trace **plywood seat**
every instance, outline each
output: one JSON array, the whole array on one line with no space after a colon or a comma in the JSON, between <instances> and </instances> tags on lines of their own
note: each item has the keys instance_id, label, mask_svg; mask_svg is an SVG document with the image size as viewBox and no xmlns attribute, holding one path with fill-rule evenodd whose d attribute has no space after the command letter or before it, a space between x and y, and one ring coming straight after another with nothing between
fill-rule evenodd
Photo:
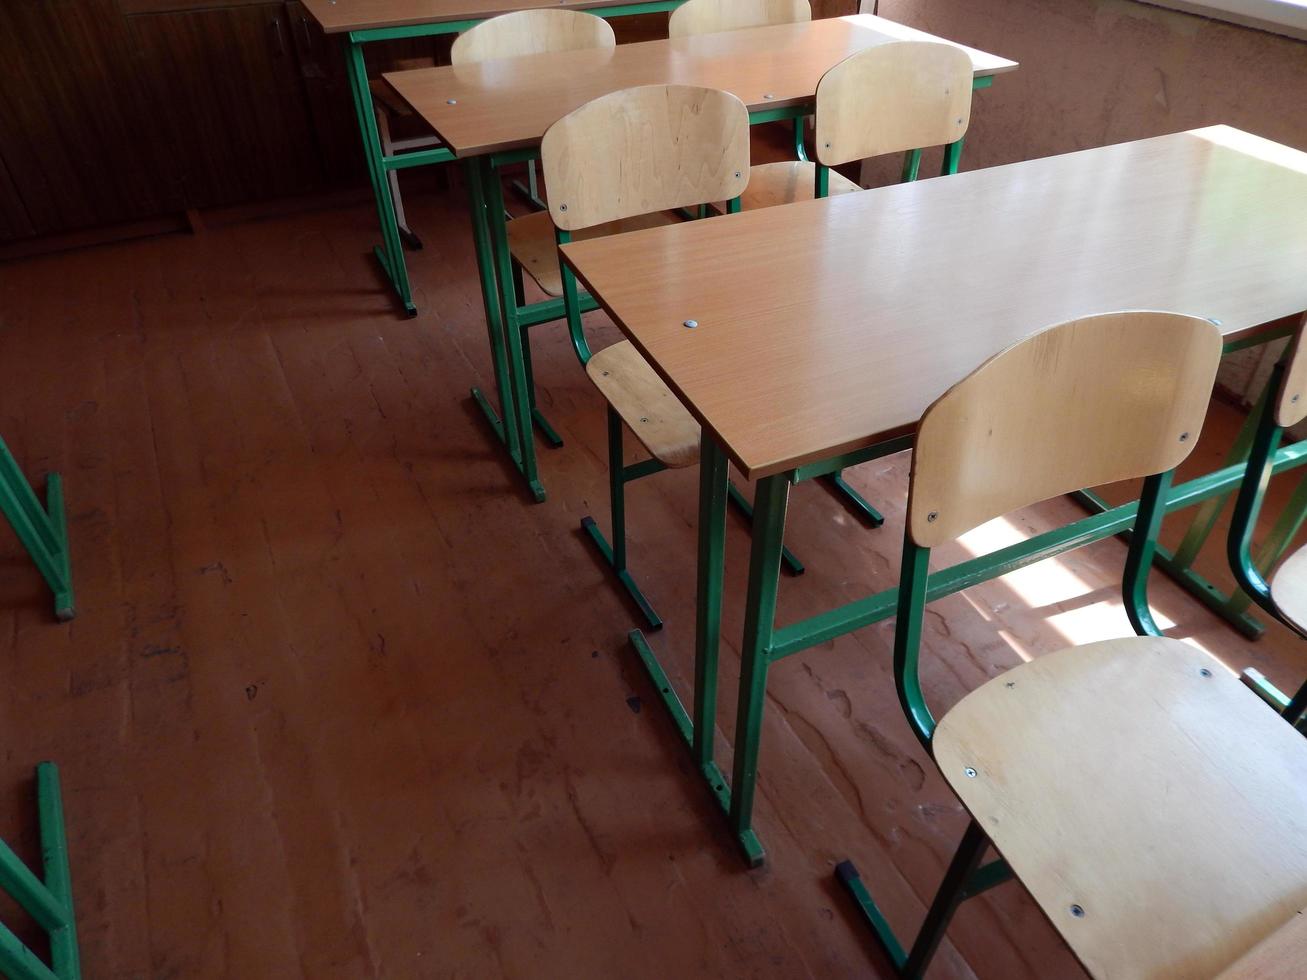
<instances>
[{"instance_id":1,"label":"plywood seat","mask_svg":"<svg viewBox=\"0 0 1307 980\"><path fill-rule=\"evenodd\" d=\"M1307 546L1294 552L1278 566L1271 579L1271 599L1282 614L1301 633L1307 636Z\"/></svg>"},{"instance_id":2,"label":"plywood seat","mask_svg":"<svg viewBox=\"0 0 1307 980\"><path fill-rule=\"evenodd\" d=\"M792 161L751 166L748 186L741 196L741 210L749 210L814 199L816 164L812 162ZM859 184L830 169L828 197L862 190ZM726 210L724 205L716 204L715 208L722 213Z\"/></svg>"},{"instance_id":3,"label":"plywood seat","mask_svg":"<svg viewBox=\"0 0 1307 980\"><path fill-rule=\"evenodd\" d=\"M630 341L622 341L594 354L586 365L587 374L606 399L651 455L669 467L682 467L696 464L699 457L700 425Z\"/></svg>"},{"instance_id":4,"label":"plywood seat","mask_svg":"<svg viewBox=\"0 0 1307 980\"><path fill-rule=\"evenodd\" d=\"M511 220L508 224L508 235L510 252L514 258L535 280L549 296L561 296L563 291L559 266L554 224L548 212L541 211ZM582 240L675 223L679 220L665 211L652 214L612 221L575 232L572 239Z\"/></svg>"},{"instance_id":5,"label":"plywood seat","mask_svg":"<svg viewBox=\"0 0 1307 980\"><path fill-rule=\"evenodd\" d=\"M375 103L382 107L393 116L406 118L414 115L412 108L403 100L387 82L382 79L369 79L369 85L370 93Z\"/></svg>"},{"instance_id":6,"label":"plywood seat","mask_svg":"<svg viewBox=\"0 0 1307 980\"><path fill-rule=\"evenodd\" d=\"M938 725L932 748L943 773L982 828L1093 976L1129 977L1216 976L1276 932L1307 904L1307 742L1210 655L1176 639L1133 636L1064 650L1012 669L965 697Z\"/></svg>"}]
</instances>

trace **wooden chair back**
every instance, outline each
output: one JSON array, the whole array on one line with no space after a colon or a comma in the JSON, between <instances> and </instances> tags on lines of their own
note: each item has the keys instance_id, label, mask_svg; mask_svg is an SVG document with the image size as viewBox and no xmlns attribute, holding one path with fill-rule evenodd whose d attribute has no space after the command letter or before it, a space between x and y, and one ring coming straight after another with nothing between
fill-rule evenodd
<instances>
[{"instance_id":1,"label":"wooden chair back","mask_svg":"<svg viewBox=\"0 0 1307 980\"><path fill-rule=\"evenodd\" d=\"M969 124L973 76L972 60L962 49L940 42L906 40L893 41L860 51L826 71L816 89L815 134L818 160L825 166L834 166L875 156L952 143L963 137Z\"/></svg>"},{"instance_id":2,"label":"wooden chair back","mask_svg":"<svg viewBox=\"0 0 1307 980\"><path fill-rule=\"evenodd\" d=\"M549 193L549 210L557 228L569 232L628 217L735 198L746 188L749 175L749 122L747 109L737 96L715 89L678 85L652 85L621 90L595 99L554 123L544 134L541 147L542 170Z\"/></svg>"},{"instance_id":3,"label":"wooden chair back","mask_svg":"<svg viewBox=\"0 0 1307 980\"><path fill-rule=\"evenodd\" d=\"M616 43L614 33L607 21L588 12L564 9L528 9L493 17L460 34L453 43L450 54L451 65L470 64L494 59L598 48L613 48Z\"/></svg>"},{"instance_id":4,"label":"wooden chair back","mask_svg":"<svg viewBox=\"0 0 1307 980\"><path fill-rule=\"evenodd\" d=\"M672 38L780 24L808 22L812 19L810 0L689 0L671 13L668 24L668 37Z\"/></svg>"},{"instance_id":5,"label":"wooden chair back","mask_svg":"<svg viewBox=\"0 0 1307 980\"><path fill-rule=\"evenodd\" d=\"M914 449L908 511L908 532L917 546L930 547L949 541L990 519L1069 491L1170 471L1188 455L1200 435L1223 346L1219 329L1208 320L1174 313L1135 311L1103 314L1052 326L996 354L934 402L922 418Z\"/></svg>"},{"instance_id":6,"label":"wooden chair back","mask_svg":"<svg viewBox=\"0 0 1307 980\"><path fill-rule=\"evenodd\" d=\"M1291 340L1289 356L1285 369L1276 407L1276 422L1282 427L1292 426L1307 417L1307 336L1307 316L1305 316L1297 335Z\"/></svg>"}]
</instances>

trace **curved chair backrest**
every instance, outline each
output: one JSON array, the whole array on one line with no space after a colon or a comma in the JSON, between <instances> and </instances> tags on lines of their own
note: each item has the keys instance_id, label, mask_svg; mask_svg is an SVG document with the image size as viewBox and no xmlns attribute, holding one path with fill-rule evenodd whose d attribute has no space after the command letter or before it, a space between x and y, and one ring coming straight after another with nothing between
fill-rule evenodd
<instances>
[{"instance_id":1,"label":"curved chair backrest","mask_svg":"<svg viewBox=\"0 0 1307 980\"><path fill-rule=\"evenodd\" d=\"M737 96L719 90L681 85L652 85L622 90L601 96L558 120L545 132L541 147L542 170L549 193L549 210L557 229L571 232L618 219L735 198L746 188L749 174L749 122L747 109Z\"/></svg>"},{"instance_id":2,"label":"curved chair backrest","mask_svg":"<svg viewBox=\"0 0 1307 980\"><path fill-rule=\"evenodd\" d=\"M806 22L813 19L809 0L688 0L670 14L667 35L671 38L781 24Z\"/></svg>"},{"instance_id":3,"label":"curved chair backrest","mask_svg":"<svg viewBox=\"0 0 1307 980\"><path fill-rule=\"evenodd\" d=\"M614 33L608 22L597 16L581 11L562 9L531 9L504 14L487 20L460 34L455 41L450 52L451 64L458 65L535 54L615 47Z\"/></svg>"},{"instance_id":4,"label":"curved chair backrest","mask_svg":"<svg viewBox=\"0 0 1307 980\"><path fill-rule=\"evenodd\" d=\"M957 47L937 41L893 41L860 51L826 71L816 88L815 133L818 159L823 165L832 166L881 155L952 143L962 138L969 124L974 67L969 54Z\"/></svg>"},{"instance_id":5,"label":"curved chair backrest","mask_svg":"<svg viewBox=\"0 0 1307 980\"><path fill-rule=\"evenodd\" d=\"M1307 417L1307 336L1307 316L1304 317L1297 334L1292 341L1276 406L1276 421L1279 426L1286 428L1296 424Z\"/></svg>"},{"instance_id":6,"label":"curved chair backrest","mask_svg":"<svg viewBox=\"0 0 1307 980\"><path fill-rule=\"evenodd\" d=\"M1082 488L1167 472L1177 466L1195 446L1209 402L1223 345L1219 329L1208 320L1173 313L1140 311L1102 314L1053 326L996 354L939 398L925 413L916 438L909 495L908 534L916 545L927 548L944 543L987 521L1027 505Z\"/></svg>"}]
</instances>

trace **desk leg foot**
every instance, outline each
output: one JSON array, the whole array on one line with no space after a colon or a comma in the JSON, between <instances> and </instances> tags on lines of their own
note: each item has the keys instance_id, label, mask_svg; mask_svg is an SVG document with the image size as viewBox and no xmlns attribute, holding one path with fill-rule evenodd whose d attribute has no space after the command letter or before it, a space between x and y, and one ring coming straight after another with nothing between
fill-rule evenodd
<instances>
[{"instance_id":1,"label":"desk leg foot","mask_svg":"<svg viewBox=\"0 0 1307 980\"><path fill-rule=\"evenodd\" d=\"M400 237L405 247L412 251L422 250L424 245L420 237L409 229L403 226L399 226L398 231Z\"/></svg>"},{"instance_id":2,"label":"desk leg foot","mask_svg":"<svg viewBox=\"0 0 1307 980\"><path fill-rule=\"evenodd\" d=\"M843 503L867 526L874 529L883 526L884 516L852 486L844 479L842 470L821 477L822 482L834 493L841 498Z\"/></svg>"},{"instance_id":3,"label":"desk leg foot","mask_svg":"<svg viewBox=\"0 0 1307 980\"><path fill-rule=\"evenodd\" d=\"M628 633L628 639L683 740L689 750L694 751L694 724L643 633L637 629ZM731 792L727 779L716 764L710 760L700 767L699 773L724 816L729 815L731 804ZM765 850L755 832L751 828L737 834L737 842L750 869L761 866L765 860Z\"/></svg>"},{"instance_id":4,"label":"desk leg foot","mask_svg":"<svg viewBox=\"0 0 1307 980\"><path fill-rule=\"evenodd\" d=\"M496 437L504 446L518 472L522 472L521 452L509 444L503 421L491 403L480 389L473 387L470 391L471 396L484 415ZM547 498L546 491L539 479L528 479L527 483L535 502L544 502Z\"/></svg>"},{"instance_id":5,"label":"desk leg foot","mask_svg":"<svg viewBox=\"0 0 1307 980\"><path fill-rule=\"evenodd\" d=\"M486 418L498 440L506 446L508 443L503 422L495 408L479 388L474 387L470 391L471 396ZM516 452L509 450L516 465L520 462L520 458Z\"/></svg>"},{"instance_id":6,"label":"desk leg foot","mask_svg":"<svg viewBox=\"0 0 1307 980\"><path fill-rule=\"evenodd\" d=\"M54 610L57 619L62 622L71 621L75 616L75 604L72 581L70 553L61 476L57 473L47 474L46 494L46 508L52 528L57 539L59 552L57 558L62 574L62 585L54 590Z\"/></svg>"},{"instance_id":7,"label":"desk leg foot","mask_svg":"<svg viewBox=\"0 0 1307 980\"><path fill-rule=\"evenodd\" d=\"M582 518L581 526L600 553L602 558L639 609L651 631L661 630L664 621L653 608L627 569L618 569L615 564L612 548L591 516Z\"/></svg>"},{"instance_id":8,"label":"desk leg foot","mask_svg":"<svg viewBox=\"0 0 1307 980\"><path fill-rule=\"evenodd\" d=\"M375 245L373 249L373 255L390 281L394 286L395 280L387 254L381 245ZM396 296L401 300L406 316L414 319L417 315L417 309L412 300L401 295L396 286Z\"/></svg>"},{"instance_id":9,"label":"desk leg foot","mask_svg":"<svg viewBox=\"0 0 1307 980\"><path fill-rule=\"evenodd\" d=\"M751 503L733 482L728 482L728 500L751 525L753 518L753 507ZM782 565L790 575L797 576L804 574L806 567L803 562L786 547L782 547Z\"/></svg>"}]
</instances>

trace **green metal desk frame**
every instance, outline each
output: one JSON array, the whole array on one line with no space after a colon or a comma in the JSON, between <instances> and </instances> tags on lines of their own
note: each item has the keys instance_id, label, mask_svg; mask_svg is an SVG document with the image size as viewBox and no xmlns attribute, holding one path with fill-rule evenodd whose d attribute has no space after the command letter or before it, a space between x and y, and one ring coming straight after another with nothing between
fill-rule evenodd
<instances>
[{"instance_id":1,"label":"green metal desk frame","mask_svg":"<svg viewBox=\"0 0 1307 980\"><path fill-rule=\"evenodd\" d=\"M504 167L538 158L539 148L529 148L462 159L472 213L472 227L500 410L476 387L470 392L537 503L547 499L535 454L532 426L539 427L552 447L563 443L536 407L527 330L531 327L565 318L565 303L561 297L526 305L521 303L508 242L506 211L499 171ZM750 111L750 125L789 120L801 120L812 113L811 100L801 104ZM956 171L962 147L961 139L946 150L944 172ZM586 312L599 308L594 298L585 292L578 297L579 310ZM915 177L921 153L913 150L904 166ZM992 85L994 76L975 77L972 88L983 89ZM383 176L373 184L389 199L389 188ZM413 156L449 151L420 151ZM800 138L796 128L796 150Z\"/></svg>"},{"instance_id":2,"label":"green metal desk frame","mask_svg":"<svg viewBox=\"0 0 1307 980\"><path fill-rule=\"evenodd\" d=\"M698 531L698 574L693 715L687 712L642 631L633 630L628 637L685 742L690 746L696 768L727 817L729 827L750 867L760 866L766 854L753 826L753 810L768 668L772 663L896 615L900 593L898 585L790 625L778 626L775 620L781 540L791 485L910 448L913 436L904 436L858 451L761 479L757 485L738 696L733 774L729 782L713 759L723 576L726 457L719 445L705 432L701 450ZM1008 547L937 571L930 576L925 598L927 603L1129 529L1135 524L1140 502L1133 500ZM1192 507L1233 492L1244 478L1245 465L1233 464L1166 490L1161 515ZM1307 464L1306 440L1278 450L1271 458L1270 470L1277 473Z\"/></svg>"},{"instance_id":3,"label":"green metal desk frame","mask_svg":"<svg viewBox=\"0 0 1307 980\"><path fill-rule=\"evenodd\" d=\"M350 86L382 233L382 242L373 248L374 254L408 315L416 317L417 309L414 304L388 177L390 171L454 161L455 157L447 147L438 147L389 155L383 153L365 65L363 46L372 42L460 33L482 22L483 17L463 20L350 31L345 36L345 54ZM672 10L685 0L641 0L633 3L592 10L604 19Z\"/></svg>"},{"instance_id":4,"label":"green metal desk frame","mask_svg":"<svg viewBox=\"0 0 1307 980\"><path fill-rule=\"evenodd\" d=\"M12 980L79 980L81 972L58 769L53 762L41 762L36 769L38 813L44 881L36 876L4 842L0 840L0 885L49 935L51 966L47 965L8 928L0 923L0 973Z\"/></svg>"},{"instance_id":5,"label":"green metal desk frame","mask_svg":"<svg viewBox=\"0 0 1307 980\"><path fill-rule=\"evenodd\" d=\"M64 621L72 619L75 612L62 483L58 473L49 473L46 478L46 504L42 504L23 474L4 441L0 438L0 509L39 570L54 595L55 617Z\"/></svg>"}]
</instances>

